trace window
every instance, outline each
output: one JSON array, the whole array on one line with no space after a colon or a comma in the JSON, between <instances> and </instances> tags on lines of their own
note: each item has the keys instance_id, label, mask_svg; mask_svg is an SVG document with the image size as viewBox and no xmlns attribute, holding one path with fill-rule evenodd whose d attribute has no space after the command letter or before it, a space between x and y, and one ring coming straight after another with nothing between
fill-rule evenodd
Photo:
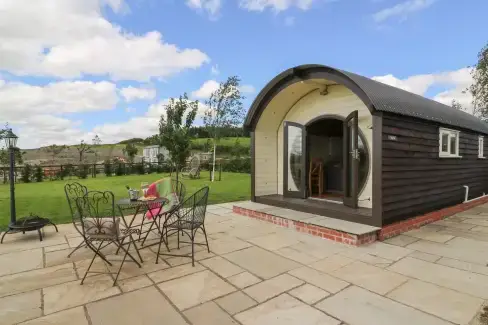
<instances>
[{"instance_id":1,"label":"window","mask_svg":"<svg viewBox=\"0 0 488 325\"><path fill-rule=\"evenodd\" d=\"M478 157L480 158L484 158L484 140L483 136L479 136L478 141Z\"/></svg>"},{"instance_id":2,"label":"window","mask_svg":"<svg viewBox=\"0 0 488 325\"><path fill-rule=\"evenodd\" d=\"M441 128L439 130L439 157L459 157L459 131L452 130Z\"/></svg>"}]
</instances>

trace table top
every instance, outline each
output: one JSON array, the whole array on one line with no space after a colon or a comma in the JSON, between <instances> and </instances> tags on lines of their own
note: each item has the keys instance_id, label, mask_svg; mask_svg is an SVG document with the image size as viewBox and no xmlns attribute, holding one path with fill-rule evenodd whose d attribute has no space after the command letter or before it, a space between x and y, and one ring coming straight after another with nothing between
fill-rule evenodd
<instances>
[{"instance_id":1,"label":"table top","mask_svg":"<svg viewBox=\"0 0 488 325\"><path fill-rule=\"evenodd\" d=\"M163 197L161 197L153 200L141 201L143 200L130 200L129 198L125 198L117 200L116 204L119 206L128 207L134 207L157 203L165 203L169 200Z\"/></svg>"}]
</instances>

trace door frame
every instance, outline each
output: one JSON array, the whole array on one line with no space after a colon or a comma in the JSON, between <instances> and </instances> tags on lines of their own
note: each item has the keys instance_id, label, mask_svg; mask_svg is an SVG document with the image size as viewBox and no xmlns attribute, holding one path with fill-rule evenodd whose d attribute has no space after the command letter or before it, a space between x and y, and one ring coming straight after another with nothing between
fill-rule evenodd
<instances>
[{"instance_id":1,"label":"door frame","mask_svg":"<svg viewBox=\"0 0 488 325\"><path fill-rule=\"evenodd\" d=\"M359 135L358 112L356 109L346 117L343 122L343 201L343 205L353 208L358 208L359 180L359 158L358 139ZM348 126L349 122L353 122L351 126Z\"/></svg>"},{"instance_id":2,"label":"door frame","mask_svg":"<svg viewBox=\"0 0 488 325\"><path fill-rule=\"evenodd\" d=\"M283 131L284 136L283 147L283 195L286 197L303 198L307 197L306 181L307 177L307 160L306 156L307 152L307 136L306 125L301 124L297 122L289 121L283 121ZM295 192L296 191L289 191L288 187L288 135L288 126L293 126L302 129L302 153L301 162L303 174L300 181L300 190Z\"/></svg>"}]
</instances>

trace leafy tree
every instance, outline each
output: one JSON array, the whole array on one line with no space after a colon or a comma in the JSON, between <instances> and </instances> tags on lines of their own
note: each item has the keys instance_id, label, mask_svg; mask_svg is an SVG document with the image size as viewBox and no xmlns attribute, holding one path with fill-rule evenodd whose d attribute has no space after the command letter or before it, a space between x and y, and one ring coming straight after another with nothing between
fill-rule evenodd
<instances>
[{"instance_id":1,"label":"leafy tree","mask_svg":"<svg viewBox=\"0 0 488 325\"><path fill-rule=\"evenodd\" d=\"M134 161L134 159L138 152L138 149L135 144L131 143L127 143L125 147L122 151L123 151L124 155L126 155L131 163L135 162Z\"/></svg>"},{"instance_id":2,"label":"leafy tree","mask_svg":"<svg viewBox=\"0 0 488 325\"><path fill-rule=\"evenodd\" d=\"M63 151L67 148L63 145L59 146L55 144L53 144L49 146L44 148L44 150L50 154L52 158L52 163L54 166L54 161L56 156L57 156Z\"/></svg>"},{"instance_id":3,"label":"leafy tree","mask_svg":"<svg viewBox=\"0 0 488 325\"><path fill-rule=\"evenodd\" d=\"M451 106L456 109L461 110L463 111L464 109L460 103L461 102L459 102L455 99L453 99L451 103Z\"/></svg>"},{"instance_id":4,"label":"leafy tree","mask_svg":"<svg viewBox=\"0 0 488 325\"><path fill-rule=\"evenodd\" d=\"M21 178L24 183L28 183L31 181L32 169L31 165L27 164L26 163L22 171L22 176Z\"/></svg>"},{"instance_id":5,"label":"leafy tree","mask_svg":"<svg viewBox=\"0 0 488 325\"><path fill-rule=\"evenodd\" d=\"M469 91L473 97L473 115L478 116L483 119L488 119L488 42L481 50L478 54L478 62L473 68L472 72L473 84L469 87Z\"/></svg>"},{"instance_id":6,"label":"leafy tree","mask_svg":"<svg viewBox=\"0 0 488 325\"><path fill-rule=\"evenodd\" d=\"M42 182L44 176L42 167L39 165L38 164L35 168L34 173L34 175L33 175L37 183L38 182Z\"/></svg>"},{"instance_id":7,"label":"leafy tree","mask_svg":"<svg viewBox=\"0 0 488 325\"><path fill-rule=\"evenodd\" d=\"M181 165L183 165L190 154L190 150L191 140L189 132L190 128L195 120L199 103L196 101L189 100L187 94L185 94L177 99L171 98L165 108L166 116L162 115L159 124L159 133L160 145L164 147L168 150L170 160L176 168L177 175Z\"/></svg>"},{"instance_id":8,"label":"leafy tree","mask_svg":"<svg viewBox=\"0 0 488 325\"><path fill-rule=\"evenodd\" d=\"M75 146L75 147L79 154L79 161L82 162L85 153L91 153L91 146L84 142L84 140L81 140L80 144Z\"/></svg>"},{"instance_id":9,"label":"leafy tree","mask_svg":"<svg viewBox=\"0 0 488 325\"><path fill-rule=\"evenodd\" d=\"M112 176L113 173L112 168L112 163L108 158L106 161L105 159L104 166L104 172L106 176Z\"/></svg>"},{"instance_id":10,"label":"leafy tree","mask_svg":"<svg viewBox=\"0 0 488 325\"><path fill-rule=\"evenodd\" d=\"M242 123L245 114L242 102L244 98L239 91L240 79L236 76L231 76L226 81L219 84L219 88L213 92L205 103L208 108L205 113L204 122L205 126L208 131L210 136L213 140L213 164L212 181L214 181L216 153L216 148L219 141L222 136L221 132L222 128L236 127Z\"/></svg>"}]
</instances>

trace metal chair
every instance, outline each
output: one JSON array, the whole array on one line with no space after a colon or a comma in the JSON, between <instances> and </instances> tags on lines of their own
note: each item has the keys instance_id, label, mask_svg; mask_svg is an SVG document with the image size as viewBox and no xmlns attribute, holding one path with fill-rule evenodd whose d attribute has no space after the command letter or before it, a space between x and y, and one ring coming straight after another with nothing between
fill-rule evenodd
<instances>
[{"instance_id":1,"label":"metal chair","mask_svg":"<svg viewBox=\"0 0 488 325\"><path fill-rule=\"evenodd\" d=\"M194 245L206 245L209 253L210 253L206 231L204 225L209 191L209 187L207 186L202 188L186 199L181 203L166 218L161 229L161 234L156 261L157 264L160 255L172 256L187 257L192 258L192 264L194 267ZM189 237L190 242L181 242L191 244L191 254L185 254L181 255L166 253L161 253L161 245L163 241L169 253L170 251L168 244L168 237L177 233L178 250L180 245L180 233L185 234ZM195 243L196 232L201 229L205 237L205 243Z\"/></svg>"},{"instance_id":2,"label":"metal chair","mask_svg":"<svg viewBox=\"0 0 488 325\"><path fill-rule=\"evenodd\" d=\"M188 165L183 168L182 167L181 173L182 177L196 178L200 178L200 160L198 156L199 155L194 155L191 159Z\"/></svg>"},{"instance_id":3,"label":"metal chair","mask_svg":"<svg viewBox=\"0 0 488 325\"><path fill-rule=\"evenodd\" d=\"M153 226L157 230L160 235L161 233L161 220L164 219L169 215L176 209L177 209L180 203L184 201L186 193L186 187L182 182L178 180L172 179L172 191L171 195L176 195L176 198L173 198L173 205L166 205L161 209L159 214L154 217L149 229L146 234L141 244L143 246L150 232L153 231ZM142 233L142 227L141 230Z\"/></svg>"},{"instance_id":4,"label":"metal chair","mask_svg":"<svg viewBox=\"0 0 488 325\"><path fill-rule=\"evenodd\" d=\"M87 245L94 253L94 255L81 281L83 283L88 273L106 273L108 272L89 272L94 261L97 256L101 257L104 261L111 265L103 256L100 251L103 244L114 244L125 253L117 273L109 272L108 274L116 274L113 284L114 286L116 282L127 256L140 267L139 263L129 252L131 245L133 245L137 252L137 247L129 232L126 234L121 234L120 223L120 218L115 216L115 202L113 193L109 191L102 192L100 191L88 191L86 195L76 200L79 213L82 235ZM124 246L124 239L129 239L127 250Z\"/></svg>"},{"instance_id":5,"label":"metal chair","mask_svg":"<svg viewBox=\"0 0 488 325\"><path fill-rule=\"evenodd\" d=\"M65 194L67 199L72 218L73 225L78 233L82 235L80 220L76 203L76 199L84 196L88 192L87 187L77 182L67 183L64 187ZM77 247L72 250L68 256L69 259L73 253L83 246L86 246L85 241L82 241Z\"/></svg>"}]
</instances>

